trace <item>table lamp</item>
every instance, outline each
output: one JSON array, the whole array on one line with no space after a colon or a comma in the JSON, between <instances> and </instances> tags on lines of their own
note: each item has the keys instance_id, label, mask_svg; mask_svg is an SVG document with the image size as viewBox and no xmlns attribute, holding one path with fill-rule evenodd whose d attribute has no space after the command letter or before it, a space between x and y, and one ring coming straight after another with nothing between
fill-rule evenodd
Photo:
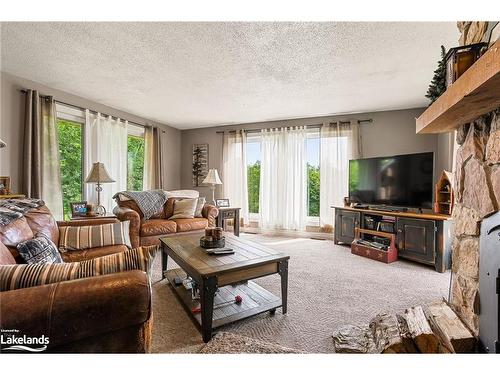
<instances>
[{"instance_id":1,"label":"table lamp","mask_svg":"<svg viewBox=\"0 0 500 375\"><path fill-rule=\"evenodd\" d=\"M103 163L97 162L93 164L92 168L87 177L85 181L87 183L97 183L96 189L98 198L96 210L98 213L105 214L106 210L104 206L101 205L100 198L100 192L103 190L101 186L102 183L109 183L116 182L109 175Z\"/></svg>"},{"instance_id":2,"label":"table lamp","mask_svg":"<svg viewBox=\"0 0 500 375\"><path fill-rule=\"evenodd\" d=\"M212 195L212 202L215 206L215 185L222 185L222 181L220 179L218 174L217 169L209 169L208 173L206 177L203 181L202 183L205 184L209 184L211 185Z\"/></svg>"}]
</instances>

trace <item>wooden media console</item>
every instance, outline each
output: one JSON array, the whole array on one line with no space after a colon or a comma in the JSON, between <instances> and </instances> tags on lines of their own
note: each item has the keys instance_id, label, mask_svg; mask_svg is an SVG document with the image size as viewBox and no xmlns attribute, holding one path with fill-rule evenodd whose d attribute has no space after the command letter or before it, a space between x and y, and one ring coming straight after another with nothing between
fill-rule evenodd
<instances>
[{"instance_id":1,"label":"wooden media console","mask_svg":"<svg viewBox=\"0 0 500 375\"><path fill-rule=\"evenodd\" d=\"M437 272L443 272L450 267L451 261L450 257L451 251L451 235L452 223L451 216L442 214L395 211L386 211L368 208L334 207L335 211L335 219L334 244L341 243L351 245L356 237L357 229L364 229L358 234L370 238L374 236L387 237L387 233L394 234L398 258L399 257L434 266ZM383 222L382 229L377 224ZM390 222L394 223L391 231Z\"/></svg>"}]
</instances>

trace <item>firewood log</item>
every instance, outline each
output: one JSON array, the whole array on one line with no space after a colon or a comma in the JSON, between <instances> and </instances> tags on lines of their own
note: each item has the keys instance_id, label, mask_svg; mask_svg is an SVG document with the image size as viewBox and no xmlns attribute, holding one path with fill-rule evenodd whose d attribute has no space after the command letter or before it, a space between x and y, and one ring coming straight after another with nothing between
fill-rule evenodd
<instances>
[{"instance_id":1,"label":"firewood log","mask_svg":"<svg viewBox=\"0 0 500 375\"><path fill-rule=\"evenodd\" d=\"M375 345L378 353L415 353L416 349L411 338L409 339L401 335L400 325L396 316L385 313L382 313L373 318L369 326L372 332Z\"/></svg>"},{"instance_id":2,"label":"firewood log","mask_svg":"<svg viewBox=\"0 0 500 375\"><path fill-rule=\"evenodd\" d=\"M445 301L438 301L425 308L425 314L431 327L440 340L442 345L447 348L450 352L463 353L469 353L474 350L476 343L476 339L466 327L452 309L451 309Z\"/></svg>"},{"instance_id":3,"label":"firewood log","mask_svg":"<svg viewBox=\"0 0 500 375\"><path fill-rule=\"evenodd\" d=\"M405 313L400 316L407 322L408 333L413 340L420 352L425 353L435 353L442 352L440 343L438 338L432 330L426 318L421 306L417 306L405 310Z\"/></svg>"},{"instance_id":4,"label":"firewood log","mask_svg":"<svg viewBox=\"0 0 500 375\"><path fill-rule=\"evenodd\" d=\"M368 327L364 328L352 325L348 325L343 327L336 333L333 336L334 345L336 353L376 353L378 352L374 344L372 332Z\"/></svg>"}]
</instances>

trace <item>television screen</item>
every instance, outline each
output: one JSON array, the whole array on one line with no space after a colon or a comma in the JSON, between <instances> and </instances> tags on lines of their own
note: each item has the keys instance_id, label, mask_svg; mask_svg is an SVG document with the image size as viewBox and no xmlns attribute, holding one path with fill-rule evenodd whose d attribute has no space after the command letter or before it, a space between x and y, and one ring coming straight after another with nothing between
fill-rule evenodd
<instances>
[{"instance_id":1,"label":"television screen","mask_svg":"<svg viewBox=\"0 0 500 375\"><path fill-rule=\"evenodd\" d=\"M420 208L432 208L433 194L433 152L361 159L349 160L349 198L351 202L368 204Z\"/></svg>"}]
</instances>

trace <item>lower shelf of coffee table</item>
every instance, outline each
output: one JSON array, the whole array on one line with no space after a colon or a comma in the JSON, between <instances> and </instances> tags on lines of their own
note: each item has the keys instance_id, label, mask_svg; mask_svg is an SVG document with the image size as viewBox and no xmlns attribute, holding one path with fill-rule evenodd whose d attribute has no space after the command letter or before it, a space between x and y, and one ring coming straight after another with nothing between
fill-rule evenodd
<instances>
[{"instance_id":1,"label":"lower shelf of coffee table","mask_svg":"<svg viewBox=\"0 0 500 375\"><path fill-rule=\"evenodd\" d=\"M255 283L251 281L246 281L238 284L225 286L218 289L214 299L213 322L212 327L215 328L264 312L276 309L282 305L281 299ZM198 324L201 326L201 313L193 313L192 309L200 306L200 301L191 299L191 290L187 290L183 285L176 286L174 283L174 277L186 278L186 274L181 268L167 270L166 276L182 303ZM239 305L234 302L236 294L241 296L243 300Z\"/></svg>"}]
</instances>

